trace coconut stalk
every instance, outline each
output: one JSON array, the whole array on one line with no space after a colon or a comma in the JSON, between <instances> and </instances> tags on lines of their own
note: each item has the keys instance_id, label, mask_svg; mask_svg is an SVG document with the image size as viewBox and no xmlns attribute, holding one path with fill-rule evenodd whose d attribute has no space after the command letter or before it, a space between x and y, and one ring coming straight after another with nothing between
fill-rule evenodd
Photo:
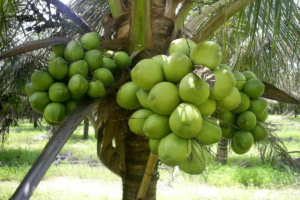
<instances>
[{"instance_id":1,"label":"coconut stalk","mask_svg":"<svg viewBox=\"0 0 300 200\"><path fill-rule=\"evenodd\" d=\"M130 38L131 42L129 46L129 52L132 52L145 49L153 49L154 45L153 44L152 32L151 19L150 15L151 13L151 2L146 0L132 0L131 3L131 15L130 34Z\"/></svg>"},{"instance_id":2,"label":"coconut stalk","mask_svg":"<svg viewBox=\"0 0 300 200\"><path fill-rule=\"evenodd\" d=\"M216 31L228 20L237 13L244 9L250 4L254 2L256 0L238 0L230 5L230 6L219 14L217 15L211 20L196 34L194 36L192 39L194 42L199 43L204 41L207 39Z\"/></svg>"},{"instance_id":3,"label":"coconut stalk","mask_svg":"<svg viewBox=\"0 0 300 200\"><path fill-rule=\"evenodd\" d=\"M119 0L109 0L109 2L111 13L114 18L117 17L123 13L123 1Z\"/></svg>"},{"instance_id":4,"label":"coconut stalk","mask_svg":"<svg viewBox=\"0 0 300 200\"><path fill-rule=\"evenodd\" d=\"M194 3L194 1L186 0L183 4L178 13L176 16L175 20L175 24L177 29L177 31L179 31L183 28L184 24L184 22Z\"/></svg>"},{"instance_id":5,"label":"coconut stalk","mask_svg":"<svg viewBox=\"0 0 300 200\"><path fill-rule=\"evenodd\" d=\"M148 160L144 175L139 190L137 197L137 200L143 200L145 197L147 193L148 189L151 179L152 176L155 168L158 157L158 155L151 153L150 152L149 160Z\"/></svg>"},{"instance_id":6,"label":"coconut stalk","mask_svg":"<svg viewBox=\"0 0 300 200\"><path fill-rule=\"evenodd\" d=\"M67 44L67 43L72 40L70 38L62 37L53 37L49 38L33 41L16 47L4 52L1 54L0 55L0 60L6 58L10 57L24 53L31 51L36 50L47 47L57 44Z\"/></svg>"},{"instance_id":7,"label":"coconut stalk","mask_svg":"<svg viewBox=\"0 0 300 200\"><path fill-rule=\"evenodd\" d=\"M200 14L197 15L185 24L184 28L191 32L195 31L196 29L200 24L203 20L215 11L221 7L225 5L234 1L235 0L222 0L213 4L207 8Z\"/></svg>"}]
</instances>

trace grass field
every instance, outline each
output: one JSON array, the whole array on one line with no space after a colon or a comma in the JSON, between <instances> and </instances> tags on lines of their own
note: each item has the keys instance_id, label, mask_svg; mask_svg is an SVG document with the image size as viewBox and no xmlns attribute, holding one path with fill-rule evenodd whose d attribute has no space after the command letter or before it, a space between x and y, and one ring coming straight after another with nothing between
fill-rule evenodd
<instances>
[{"instance_id":1,"label":"grass field","mask_svg":"<svg viewBox=\"0 0 300 200\"><path fill-rule=\"evenodd\" d=\"M228 159L228 164L224 166L216 163L211 159L204 176L190 176L181 172L172 180L173 169L162 165L159 171L160 175L160 179L158 183L157 199L161 200L168 199L300 199L300 175L287 168L275 168L268 164L262 164L259 157L259 153L254 146L250 152L242 156L230 153ZM83 126L79 126L62 150L60 154L65 154L68 150L72 153L72 157L77 159L73 162L63 162L57 165L52 165L36 190L32 198L37 200L44 199L114 199L121 199L122 195L122 188L121 179L102 166L98 161L96 153L96 140L94 136L94 132L91 127L88 141L82 140ZM11 127L11 132L5 144L5 148L0 154L0 200L8 199L12 194L48 141L46 140L35 142L32 140L34 136L46 134L46 130L43 128L34 129L28 120L19 120L20 127ZM286 138L300 139L300 118L283 119L279 116L270 116L268 121L278 125L276 133L279 137ZM294 141L284 142L289 151L300 151L300 142ZM243 161L248 161L253 167L245 168L237 166ZM300 157L300 153L293 153L292 157ZM17 132L17 130L22 130L22 132Z\"/></svg>"}]
</instances>

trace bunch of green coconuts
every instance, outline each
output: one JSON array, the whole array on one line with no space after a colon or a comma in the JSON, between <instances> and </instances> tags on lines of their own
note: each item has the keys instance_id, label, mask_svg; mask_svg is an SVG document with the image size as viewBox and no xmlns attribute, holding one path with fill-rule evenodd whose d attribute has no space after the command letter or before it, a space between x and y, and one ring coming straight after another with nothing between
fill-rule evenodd
<instances>
[{"instance_id":1,"label":"bunch of green coconuts","mask_svg":"<svg viewBox=\"0 0 300 200\"><path fill-rule=\"evenodd\" d=\"M23 101L20 95L9 93L5 94L2 94L4 95L0 97L0 101L3 107L7 108L11 105L13 108L17 109L23 105Z\"/></svg>"},{"instance_id":2,"label":"bunch of green coconuts","mask_svg":"<svg viewBox=\"0 0 300 200\"><path fill-rule=\"evenodd\" d=\"M207 159L207 151L205 146L214 144L220 141L221 137L232 140L232 150L239 155L248 152L255 141L260 141L267 137L268 133L264 123L268 116L266 109L267 103L261 96L264 91L264 84L250 71L241 72L233 71L226 64L220 64L222 59L222 48L216 43L208 41L196 45L193 41L183 38L172 41L169 50L169 56L163 55L158 55L151 58L142 60L135 65L131 72L132 81L125 84L118 90L116 100L121 107L130 110L136 110L129 119L129 126L132 132L149 137L151 153L158 154L161 161L168 166L178 166L183 171L190 174L201 174L206 167ZM195 66L202 66L210 69L214 75L215 81L213 88L195 73Z\"/></svg>"},{"instance_id":3,"label":"bunch of green coconuts","mask_svg":"<svg viewBox=\"0 0 300 200\"><path fill-rule=\"evenodd\" d=\"M128 54L124 52L116 52L110 51L102 52L98 50L100 45L100 37L98 33L94 32L90 32L82 36L80 42L72 40L66 45L58 44L51 47L53 51L49 58L49 66L47 67L47 71L39 71L32 74L31 78L31 82L25 85L25 91L28 96L31 107L38 113L43 113L44 120L50 125L60 125L76 106L78 101L88 96L94 98L101 98L106 92L106 88L110 86L115 82L114 73L118 68L123 69L131 65L131 60Z\"/></svg>"}]
</instances>

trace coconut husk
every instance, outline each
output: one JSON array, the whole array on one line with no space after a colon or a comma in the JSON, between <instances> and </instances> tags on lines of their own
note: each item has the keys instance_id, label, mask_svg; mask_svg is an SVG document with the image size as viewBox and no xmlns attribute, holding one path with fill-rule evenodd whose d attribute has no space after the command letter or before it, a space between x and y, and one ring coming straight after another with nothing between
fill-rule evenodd
<instances>
[{"instance_id":1,"label":"coconut husk","mask_svg":"<svg viewBox=\"0 0 300 200\"><path fill-rule=\"evenodd\" d=\"M194 68L195 68L193 72L199 77L207 82L210 85L211 91L214 86L215 82L215 76L212 71L208 68L200 65L195 65Z\"/></svg>"},{"instance_id":2,"label":"coconut husk","mask_svg":"<svg viewBox=\"0 0 300 200\"><path fill-rule=\"evenodd\" d=\"M112 99L108 98L104 102L103 100L101 107L98 108L98 118L103 120L103 125L99 127L97 141L97 154L103 165L119 176L124 177L126 172L125 159L125 147L122 133L124 132L125 123L128 122L123 118L128 118L128 111L120 107L116 102L115 98ZM99 108L102 112L99 112Z\"/></svg>"},{"instance_id":3,"label":"coconut husk","mask_svg":"<svg viewBox=\"0 0 300 200\"><path fill-rule=\"evenodd\" d=\"M97 118L96 125L97 131L100 127L102 122L104 122L105 123L109 116L119 107L116 101L116 99L115 95L111 94L109 94L100 101L97 106L98 106L97 111Z\"/></svg>"}]
</instances>

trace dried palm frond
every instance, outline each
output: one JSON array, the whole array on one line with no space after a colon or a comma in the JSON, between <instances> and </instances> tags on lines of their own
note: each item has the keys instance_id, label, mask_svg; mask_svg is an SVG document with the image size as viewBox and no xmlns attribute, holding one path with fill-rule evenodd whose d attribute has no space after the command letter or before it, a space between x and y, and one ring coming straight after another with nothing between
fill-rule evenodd
<instances>
[{"instance_id":1,"label":"dried palm frond","mask_svg":"<svg viewBox=\"0 0 300 200\"><path fill-rule=\"evenodd\" d=\"M275 164L276 159L280 159L280 161L289 166L295 169L299 168L300 166L298 166L297 162L295 162L288 152L287 148L277 135L271 131L269 131L268 138L262 141L257 144L257 147L260 152L260 156L263 163L268 162L268 163Z\"/></svg>"}]
</instances>

